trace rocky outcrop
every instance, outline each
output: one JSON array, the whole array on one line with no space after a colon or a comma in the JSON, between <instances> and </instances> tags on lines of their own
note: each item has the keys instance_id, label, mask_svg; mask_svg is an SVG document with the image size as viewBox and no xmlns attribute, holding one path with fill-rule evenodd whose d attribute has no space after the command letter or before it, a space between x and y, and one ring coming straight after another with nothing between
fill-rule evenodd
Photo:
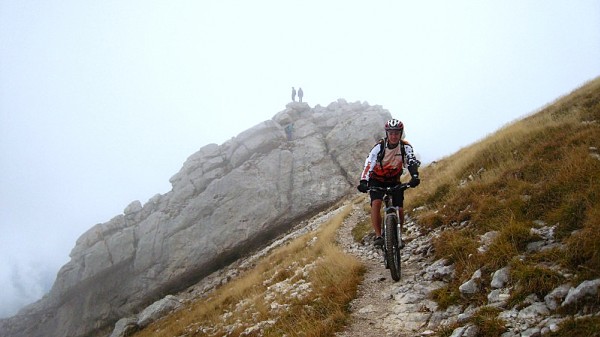
<instances>
[{"instance_id":1,"label":"rocky outcrop","mask_svg":"<svg viewBox=\"0 0 600 337\"><path fill-rule=\"evenodd\" d=\"M70 255L71 260L62 267L49 294L39 301L25 308L14 317L0 321L0 336L84 336L109 334L117 320L136 312L168 294L182 289L271 240L287 229L294 220L322 210L353 190L367 152L381 134L382 124L392 116L383 108L365 103L348 103L341 99L325 107L310 108L306 103L291 103L272 118L249 129L221 145L214 144L206 145L187 159L180 171L171 178L172 190L164 195L156 195L144 204L134 201L119 215L107 222L94 226L79 238Z\"/></svg>"}]
</instances>

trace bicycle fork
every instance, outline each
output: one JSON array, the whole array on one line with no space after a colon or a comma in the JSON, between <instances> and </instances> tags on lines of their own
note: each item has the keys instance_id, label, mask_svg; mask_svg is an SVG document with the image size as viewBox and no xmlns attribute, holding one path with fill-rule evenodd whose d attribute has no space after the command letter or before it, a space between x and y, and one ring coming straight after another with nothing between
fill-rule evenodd
<instances>
[{"instance_id":1,"label":"bicycle fork","mask_svg":"<svg viewBox=\"0 0 600 337\"><path fill-rule=\"evenodd\" d=\"M385 217L387 217L387 215L391 213L396 215L397 223L398 228L396 228L397 240L398 244L402 247L402 238L404 219L404 215L403 208L402 208L398 206L391 206L391 205L385 207ZM387 226L386 221L384 221L384 226Z\"/></svg>"}]
</instances>

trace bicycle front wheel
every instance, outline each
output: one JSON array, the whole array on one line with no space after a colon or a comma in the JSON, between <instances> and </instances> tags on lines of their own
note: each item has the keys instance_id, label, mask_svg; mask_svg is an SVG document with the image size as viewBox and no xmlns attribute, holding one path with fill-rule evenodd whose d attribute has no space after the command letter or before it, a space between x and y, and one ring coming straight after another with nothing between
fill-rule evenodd
<instances>
[{"instance_id":1,"label":"bicycle front wheel","mask_svg":"<svg viewBox=\"0 0 600 337\"><path fill-rule=\"evenodd\" d=\"M401 260L399 245L398 234L398 217L394 214L387 214L385 218L385 252L387 261L393 281L400 281L401 272L401 268L400 264Z\"/></svg>"}]
</instances>

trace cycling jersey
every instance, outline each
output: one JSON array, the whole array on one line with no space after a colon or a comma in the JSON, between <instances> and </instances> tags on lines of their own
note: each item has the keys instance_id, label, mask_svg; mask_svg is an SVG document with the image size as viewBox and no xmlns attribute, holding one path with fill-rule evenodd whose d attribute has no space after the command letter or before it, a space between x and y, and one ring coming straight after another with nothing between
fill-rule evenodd
<instances>
[{"instance_id":1,"label":"cycling jersey","mask_svg":"<svg viewBox=\"0 0 600 337\"><path fill-rule=\"evenodd\" d=\"M418 166L419 162L414 155L413 147L407 142L403 140L394 148L390 149L386 139L384 142L377 143L372 149L366 159L363 171L361 175L361 180L368 180L372 179L381 182L398 182L404 168L414 165ZM383 158L378 162L378 156L383 147L385 147ZM405 158L402 157L402 147L404 147Z\"/></svg>"}]
</instances>

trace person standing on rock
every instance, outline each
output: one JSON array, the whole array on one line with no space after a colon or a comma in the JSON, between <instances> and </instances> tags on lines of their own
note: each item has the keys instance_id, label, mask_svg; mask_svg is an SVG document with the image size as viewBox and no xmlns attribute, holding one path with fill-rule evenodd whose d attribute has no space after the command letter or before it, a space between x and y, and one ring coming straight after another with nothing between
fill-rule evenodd
<instances>
[{"instance_id":1,"label":"person standing on rock","mask_svg":"<svg viewBox=\"0 0 600 337\"><path fill-rule=\"evenodd\" d=\"M420 163L417 159L414 153L413 148L408 142L402 139L404 132L404 127L402 122L396 119L391 119L385 123L386 138L382 139L372 148L365 161L364 168L361 174L360 182L357 188L360 192L365 193L369 192L369 187L393 187L400 184L400 177L405 167L407 167L411 177L409 184L411 188L418 186L420 182L418 170ZM372 224L375 234L374 245L379 246L383 246L383 240L381 232L381 224L382 220L380 212L384 193L379 191L370 191L371 207L371 218ZM399 215L403 217L403 206L404 192L399 190L392 195L394 206L399 207Z\"/></svg>"},{"instance_id":2,"label":"person standing on rock","mask_svg":"<svg viewBox=\"0 0 600 337\"><path fill-rule=\"evenodd\" d=\"M303 92L302 88L299 88L298 91L299 102L302 102L303 96Z\"/></svg>"},{"instance_id":3,"label":"person standing on rock","mask_svg":"<svg viewBox=\"0 0 600 337\"><path fill-rule=\"evenodd\" d=\"M291 97L292 97L292 101L295 102L296 94L296 90L293 86L292 88L292 92Z\"/></svg>"},{"instance_id":4,"label":"person standing on rock","mask_svg":"<svg viewBox=\"0 0 600 337\"><path fill-rule=\"evenodd\" d=\"M294 123L290 123L284 128L287 138L288 141L292 140L293 124Z\"/></svg>"}]
</instances>

